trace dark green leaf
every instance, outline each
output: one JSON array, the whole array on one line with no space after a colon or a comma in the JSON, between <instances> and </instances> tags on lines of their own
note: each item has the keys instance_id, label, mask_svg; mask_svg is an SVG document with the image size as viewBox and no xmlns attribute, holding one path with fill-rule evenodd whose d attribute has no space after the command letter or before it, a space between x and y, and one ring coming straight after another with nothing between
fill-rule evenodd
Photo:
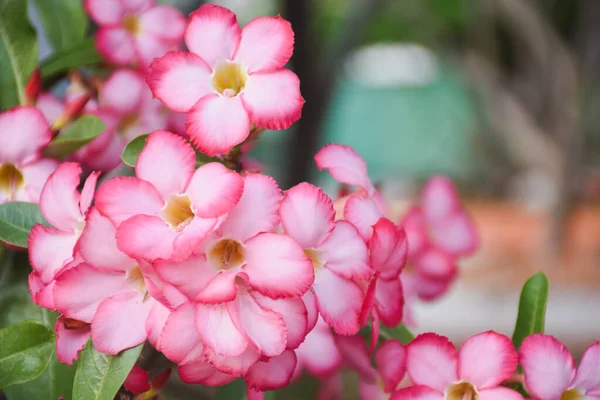
<instances>
[{"instance_id":1,"label":"dark green leaf","mask_svg":"<svg viewBox=\"0 0 600 400\"><path fill-rule=\"evenodd\" d=\"M0 205L0 240L19 247L27 248L28 244L27 241L31 228L36 224L45 222L41 214L39 206L37 204L22 202L9 202Z\"/></svg>"},{"instance_id":2,"label":"dark green leaf","mask_svg":"<svg viewBox=\"0 0 600 400\"><path fill-rule=\"evenodd\" d=\"M202 153L201 153L195 149L196 153L196 167L212 162L222 162L219 158L215 157L209 157L209 156Z\"/></svg>"},{"instance_id":3,"label":"dark green leaf","mask_svg":"<svg viewBox=\"0 0 600 400\"><path fill-rule=\"evenodd\" d=\"M78 43L74 44L70 47L54 54L50 57L43 61L40 68L43 79L47 79L56 75L67 72L68 70L102 62L102 57L97 53L93 38L88 38Z\"/></svg>"},{"instance_id":4,"label":"dark green leaf","mask_svg":"<svg viewBox=\"0 0 600 400\"><path fill-rule=\"evenodd\" d=\"M395 339L401 341L405 345L414 340L414 336L402 323L397 326L392 328L381 326L380 331L380 335L385 339Z\"/></svg>"},{"instance_id":5,"label":"dark green leaf","mask_svg":"<svg viewBox=\"0 0 600 400\"><path fill-rule=\"evenodd\" d=\"M27 1L21 0L0 0L0 109L5 109L25 103L24 90L29 79L36 67L38 59L37 42L36 34L27 17Z\"/></svg>"},{"instance_id":6,"label":"dark green leaf","mask_svg":"<svg viewBox=\"0 0 600 400\"><path fill-rule=\"evenodd\" d=\"M53 140L49 144L44 151L45 157L62 158L72 154L80 148L88 143L98 136L104 130L105 126L104 122L98 117L90 115L83 115L70 125Z\"/></svg>"},{"instance_id":7,"label":"dark green leaf","mask_svg":"<svg viewBox=\"0 0 600 400\"><path fill-rule=\"evenodd\" d=\"M535 333L543 333L545 322L545 316L549 287L549 283L547 278L543 272L539 272L527 280L522 289L520 297L518 314L515 328L512 339L516 349L518 350L521 344L526 337Z\"/></svg>"},{"instance_id":8,"label":"dark green leaf","mask_svg":"<svg viewBox=\"0 0 600 400\"><path fill-rule=\"evenodd\" d=\"M214 399L217 400L242 400L245 398L246 388L245 382L240 378L236 379L236 380L229 384L216 388Z\"/></svg>"},{"instance_id":9,"label":"dark green leaf","mask_svg":"<svg viewBox=\"0 0 600 400\"><path fill-rule=\"evenodd\" d=\"M121 158L123 162L127 165L131 167L135 167L138 158L140 153L143 149L145 145L148 134L144 134L137 137L128 143L125 147L122 153Z\"/></svg>"},{"instance_id":10,"label":"dark green leaf","mask_svg":"<svg viewBox=\"0 0 600 400\"><path fill-rule=\"evenodd\" d=\"M90 339L79 356L79 363L75 375L73 390L73 400L112 400L125 380L127 376L133 367L141 352L143 345L123 351L118 356L112 356L98 352L93 346Z\"/></svg>"},{"instance_id":11,"label":"dark green leaf","mask_svg":"<svg viewBox=\"0 0 600 400\"><path fill-rule=\"evenodd\" d=\"M22 322L0 330L0 387L4 388L8 386L33 380L42 374L46 369L51 359L54 350L54 337L53 333L47 326L35 321L22 321Z\"/></svg>"},{"instance_id":12,"label":"dark green leaf","mask_svg":"<svg viewBox=\"0 0 600 400\"><path fill-rule=\"evenodd\" d=\"M56 52L67 49L74 44L81 42L85 37L88 25L88 20L83 8L83 2L80 0L34 0L39 15L47 37Z\"/></svg>"}]
</instances>

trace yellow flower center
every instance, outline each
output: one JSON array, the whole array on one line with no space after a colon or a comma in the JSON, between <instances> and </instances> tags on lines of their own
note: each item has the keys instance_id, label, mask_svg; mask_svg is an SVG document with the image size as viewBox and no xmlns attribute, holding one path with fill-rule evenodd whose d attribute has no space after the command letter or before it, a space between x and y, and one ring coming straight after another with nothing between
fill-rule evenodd
<instances>
[{"instance_id":1,"label":"yellow flower center","mask_svg":"<svg viewBox=\"0 0 600 400\"><path fill-rule=\"evenodd\" d=\"M245 252L243 244L235 240L229 239L222 239L213 246L208 253L208 258L213 265L222 270L235 268L243 264L245 260Z\"/></svg>"},{"instance_id":2,"label":"yellow flower center","mask_svg":"<svg viewBox=\"0 0 600 400\"><path fill-rule=\"evenodd\" d=\"M194 219L194 214L191 209L191 200L185 195L174 195L168 199L162 211L161 215L164 221L168 223L170 227L178 231L182 230Z\"/></svg>"},{"instance_id":3,"label":"yellow flower center","mask_svg":"<svg viewBox=\"0 0 600 400\"><path fill-rule=\"evenodd\" d=\"M122 21L122 25L124 29L133 35L136 35L140 33L141 29L141 28L138 15L126 15L123 19Z\"/></svg>"},{"instance_id":4,"label":"yellow flower center","mask_svg":"<svg viewBox=\"0 0 600 400\"><path fill-rule=\"evenodd\" d=\"M317 271L319 270L324 266L325 262L322 257L322 252L318 250L314 249L305 249L304 252L307 257L311 260L314 270Z\"/></svg>"},{"instance_id":5,"label":"yellow flower center","mask_svg":"<svg viewBox=\"0 0 600 400\"><path fill-rule=\"evenodd\" d=\"M479 400L480 398L479 394L475 386L468 382L458 382L451 385L447 391L446 394L445 400Z\"/></svg>"},{"instance_id":6,"label":"yellow flower center","mask_svg":"<svg viewBox=\"0 0 600 400\"><path fill-rule=\"evenodd\" d=\"M0 190L8 194L11 199L14 197L15 192L24 187L24 180L23 175L19 169L13 164L6 163L0 165Z\"/></svg>"},{"instance_id":7,"label":"yellow flower center","mask_svg":"<svg viewBox=\"0 0 600 400\"><path fill-rule=\"evenodd\" d=\"M560 400L578 400L582 398L583 398L582 394L578 391L575 389L571 389L566 391L561 395Z\"/></svg>"},{"instance_id":8,"label":"yellow flower center","mask_svg":"<svg viewBox=\"0 0 600 400\"><path fill-rule=\"evenodd\" d=\"M141 294L147 297L148 293L143 274L139 266L136 266L126 272L126 279L130 286Z\"/></svg>"},{"instance_id":9,"label":"yellow flower center","mask_svg":"<svg viewBox=\"0 0 600 400\"><path fill-rule=\"evenodd\" d=\"M247 81L248 75L244 68L239 64L231 62L224 62L215 69L212 75L212 82L214 90L219 94L228 97L234 97L241 93L245 87Z\"/></svg>"}]
</instances>

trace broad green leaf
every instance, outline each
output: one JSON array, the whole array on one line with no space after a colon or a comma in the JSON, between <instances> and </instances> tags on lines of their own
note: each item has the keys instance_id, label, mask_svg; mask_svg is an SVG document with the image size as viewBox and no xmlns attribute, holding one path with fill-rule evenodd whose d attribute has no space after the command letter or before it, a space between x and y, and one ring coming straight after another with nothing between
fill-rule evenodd
<instances>
[{"instance_id":1,"label":"broad green leaf","mask_svg":"<svg viewBox=\"0 0 600 400\"><path fill-rule=\"evenodd\" d=\"M87 38L80 42L72 44L72 46L54 54L42 62L40 67L42 78L47 79L59 74L64 73L71 69L99 63L103 60L96 50L93 38Z\"/></svg>"},{"instance_id":2,"label":"broad green leaf","mask_svg":"<svg viewBox=\"0 0 600 400\"><path fill-rule=\"evenodd\" d=\"M223 386L218 387L215 392L214 399L217 400L241 400L245 399L246 385L244 381L240 377L231 383Z\"/></svg>"},{"instance_id":3,"label":"broad green leaf","mask_svg":"<svg viewBox=\"0 0 600 400\"><path fill-rule=\"evenodd\" d=\"M98 117L90 115L83 115L70 125L53 140L47 146L44 151L44 155L48 157L58 158L62 158L70 155L94 139L104 130L105 126L104 122Z\"/></svg>"},{"instance_id":4,"label":"broad green leaf","mask_svg":"<svg viewBox=\"0 0 600 400\"><path fill-rule=\"evenodd\" d=\"M113 399L129 373L133 367L141 352L143 344L138 345L137 347L126 350L115 356L104 354L97 351L89 340L84 349L79 355L79 363L75 374L73 390L73 400L113 400Z\"/></svg>"},{"instance_id":5,"label":"broad green leaf","mask_svg":"<svg viewBox=\"0 0 600 400\"><path fill-rule=\"evenodd\" d=\"M549 287L549 283L547 278L543 272L539 272L527 280L522 289L520 297L518 314L515 329L512 338L513 343L517 351L524 339L531 334L544 332L545 317Z\"/></svg>"},{"instance_id":6,"label":"broad green leaf","mask_svg":"<svg viewBox=\"0 0 600 400\"><path fill-rule=\"evenodd\" d=\"M137 137L128 143L125 147L122 153L121 158L123 162L127 165L131 167L135 167L138 158L140 153L143 149L145 145L148 134L144 134Z\"/></svg>"},{"instance_id":7,"label":"broad green leaf","mask_svg":"<svg viewBox=\"0 0 600 400\"><path fill-rule=\"evenodd\" d=\"M36 224L41 223L45 223L40 211L39 205L31 203L21 202L9 202L0 205L0 240L18 247L27 248L28 244L27 241L31 228Z\"/></svg>"},{"instance_id":8,"label":"broad green leaf","mask_svg":"<svg viewBox=\"0 0 600 400\"><path fill-rule=\"evenodd\" d=\"M383 326L381 326L380 331L380 336L387 340L388 339L395 339L401 341L405 345L409 343L414 339L414 335L408 330L404 324L400 324L395 327L391 328Z\"/></svg>"},{"instance_id":9,"label":"broad green leaf","mask_svg":"<svg viewBox=\"0 0 600 400\"><path fill-rule=\"evenodd\" d=\"M56 52L67 49L74 44L81 42L85 37L88 25L88 20L83 7L83 1L79 0L34 0L34 2L41 20L47 38Z\"/></svg>"},{"instance_id":10,"label":"broad green leaf","mask_svg":"<svg viewBox=\"0 0 600 400\"><path fill-rule=\"evenodd\" d=\"M0 0L0 109L5 109L25 103L24 92L27 83L37 64L38 59L37 40L36 34L27 17L27 1L21 0Z\"/></svg>"},{"instance_id":11,"label":"broad green leaf","mask_svg":"<svg viewBox=\"0 0 600 400\"><path fill-rule=\"evenodd\" d=\"M46 326L36 321L22 321L22 322L0 330L0 388L4 388L8 386L33 380L42 374L46 369L51 359L54 350L54 333Z\"/></svg>"}]
</instances>

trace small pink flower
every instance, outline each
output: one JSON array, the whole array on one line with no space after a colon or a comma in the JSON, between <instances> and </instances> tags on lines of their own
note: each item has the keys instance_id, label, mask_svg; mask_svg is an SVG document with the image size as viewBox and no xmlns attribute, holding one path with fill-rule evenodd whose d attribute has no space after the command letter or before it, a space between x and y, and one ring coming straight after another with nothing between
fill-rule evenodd
<instances>
[{"instance_id":1,"label":"small pink flower","mask_svg":"<svg viewBox=\"0 0 600 400\"><path fill-rule=\"evenodd\" d=\"M312 262L315 278L312 288L315 294L319 311L324 320L333 327L336 333L347 335L356 334L360 328L360 313L363 300L362 289L353 281L357 279L369 279L373 272L368 263L367 247L354 226L346 221L333 222L335 213L331 199L318 188L308 183L301 183L287 191L280 208L281 221L285 232L299 244Z\"/></svg>"},{"instance_id":2,"label":"small pink flower","mask_svg":"<svg viewBox=\"0 0 600 400\"><path fill-rule=\"evenodd\" d=\"M518 356L509 338L493 331L489 331L472 336L465 341L457 354L456 348L447 338L431 333L421 334L406 347L407 363L407 373L416 386L398 390L392 397L392 400L520 400L524 398L517 392L499 385L515 372L518 362Z\"/></svg>"},{"instance_id":3,"label":"small pink flower","mask_svg":"<svg viewBox=\"0 0 600 400\"><path fill-rule=\"evenodd\" d=\"M55 160L42 158L42 151L52 138L50 127L41 112L36 108L19 106L4 112L0 113L0 203L12 201L38 202L42 188L48 177L56 168L58 164Z\"/></svg>"},{"instance_id":4,"label":"small pink flower","mask_svg":"<svg viewBox=\"0 0 600 400\"><path fill-rule=\"evenodd\" d=\"M104 171L110 171L121 163L121 154L126 144L137 136L158 130L165 129L168 123L168 115L161 103L153 98L144 81L143 76L136 72L129 70L122 69L114 72L104 83L99 92L99 102L96 110L90 113L101 118L106 126L104 131L91 142L75 153L75 159L87 168Z\"/></svg>"},{"instance_id":5,"label":"small pink flower","mask_svg":"<svg viewBox=\"0 0 600 400\"><path fill-rule=\"evenodd\" d=\"M373 233L369 243L369 254L371 266L375 272L367 287L364 301L361 312L362 325L366 325L370 315L372 327L372 349L379 337L379 330L380 322L387 326L393 327L402 322L404 302L403 289L400 274L406 262L407 252L407 243L404 231L386 218L381 218L372 228Z\"/></svg>"},{"instance_id":6,"label":"small pink flower","mask_svg":"<svg viewBox=\"0 0 600 400\"><path fill-rule=\"evenodd\" d=\"M360 380L359 390L362 400L385 400L389 399L391 394L397 390L404 378L406 373L406 351L404 346L399 342L395 340L389 340L385 342L379 347L375 353L375 362L376 368L372 366L370 357L363 338L359 336L354 336L350 337L337 337L338 345L348 365L359 374Z\"/></svg>"},{"instance_id":7,"label":"small pink flower","mask_svg":"<svg viewBox=\"0 0 600 400\"><path fill-rule=\"evenodd\" d=\"M227 9L214 5L204 5L191 15L190 22L185 34L185 41L191 52L171 52L151 63L146 79L154 95L173 111L188 113L186 124L188 135L199 150L211 156L228 153L230 149L244 141L250 133L251 123L266 129L280 130L289 128L300 116L303 102L299 89L299 80L293 72L283 68L292 55L294 37L290 23L278 17L260 17L252 20L241 30L235 15Z\"/></svg>"},{"instance_id":8,"label":"small pink flower","mask_svg":"<svg viewBox=\"0 0 600 400\"><path fill-rule=\"evenodd\" d=\"M52 294L56 276L59 272L77 259L76 244L85 226L85 220L94 194L98 173L91 173L86 181L80 194L77 189L80 182L81 169L77 163L62 163L48 179L42 190L40 198L40 207L42 215L53 227L38 224L33 227L29 236L29 256L33 271L30 275L29 282L33 300L38 304L47 308L54 308L54 300Z\"/></svg>"},{"instance_id":9,"label":"small pink flower","mask_svg":"<svg viewBox=\"0 0 600 400\"><path fill-rule=\"evenodd\" d=\"M170 50L175 50L180 47L186 24L185 16L175 8L167 5L156 5L154 0L85 0L85 8L90 16L99 27L96 36L96 47L101 55L111 63L119 65L126 65L137 64L144 70L155 57L160 57Z\"/></svg>"},{"instance_id":10,"label":"small pink flower","mask_svg":"<svg viewBox=\"0 0 600 400\"><path fill-rule=\"evenodd\" d=\"M528 391L536 400L585 400L600 399L600 342L596 342L587 348L576 370L573 358L567 348L555 338L548 335L536 334L525 338L519 350L519 360L524 370L525 384Z\"/></svg>"},{"instance_id":11,"label":"small pink flower","mask_svg":"<svg viewBox=\"0 0 600 400\"><path fill-rule=\"evenodd\" d=\"M148 260L165 259L186 259L203 240L217 228L223 216L237 204L242 194L244 181L238 174L217 163L206 164L195 170L196 156L192 146L181 137L165 131L158 131L151 134L147 139L145 147L139 156L135 170L137 177L120 177L109 180L100 187L96 196L96 206L101 213L109 218L117 227L117 242L119 248L133 258L140 258Z\"/></svg>"}]
</instances>

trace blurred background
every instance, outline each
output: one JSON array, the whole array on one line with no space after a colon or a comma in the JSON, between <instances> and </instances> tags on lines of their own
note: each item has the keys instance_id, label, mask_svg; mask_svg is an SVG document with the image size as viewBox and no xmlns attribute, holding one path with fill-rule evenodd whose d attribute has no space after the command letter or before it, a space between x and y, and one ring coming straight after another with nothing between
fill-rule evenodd
<instances>
[{"instance_id":1,"label":"blurred background","mask_svg":"<svg viewBox=\"0 0 600 400\"><path fill-rule=\"evenodd\" d=\"M416 332L435 330L458 342L474 333L491 328L511 335L515 320L520 287L527 277L542 269L550 278L551 288L546 325L547 332L561 339L576 355L600 336L600 320L597 316L600 299L600 117L600 0L222 0L213 2L234 10L242 24L257 16L280 14L292 23L295 34L295 52L290 66L300 77L305 104L302 119L286 132L266 132L253 151L254 157L286 188L308 179L335 193L336 188L325 173L317 173L311 156L325 143L337 142L353 146L367 161L372 178L379 183L397 219L431 174L445 174L455 180L483 239L477 255L461 265L460 280L443 300L416 306ZM197 0L164 0L189 13L204 2Z\"/></svg>"}]
</instances>

